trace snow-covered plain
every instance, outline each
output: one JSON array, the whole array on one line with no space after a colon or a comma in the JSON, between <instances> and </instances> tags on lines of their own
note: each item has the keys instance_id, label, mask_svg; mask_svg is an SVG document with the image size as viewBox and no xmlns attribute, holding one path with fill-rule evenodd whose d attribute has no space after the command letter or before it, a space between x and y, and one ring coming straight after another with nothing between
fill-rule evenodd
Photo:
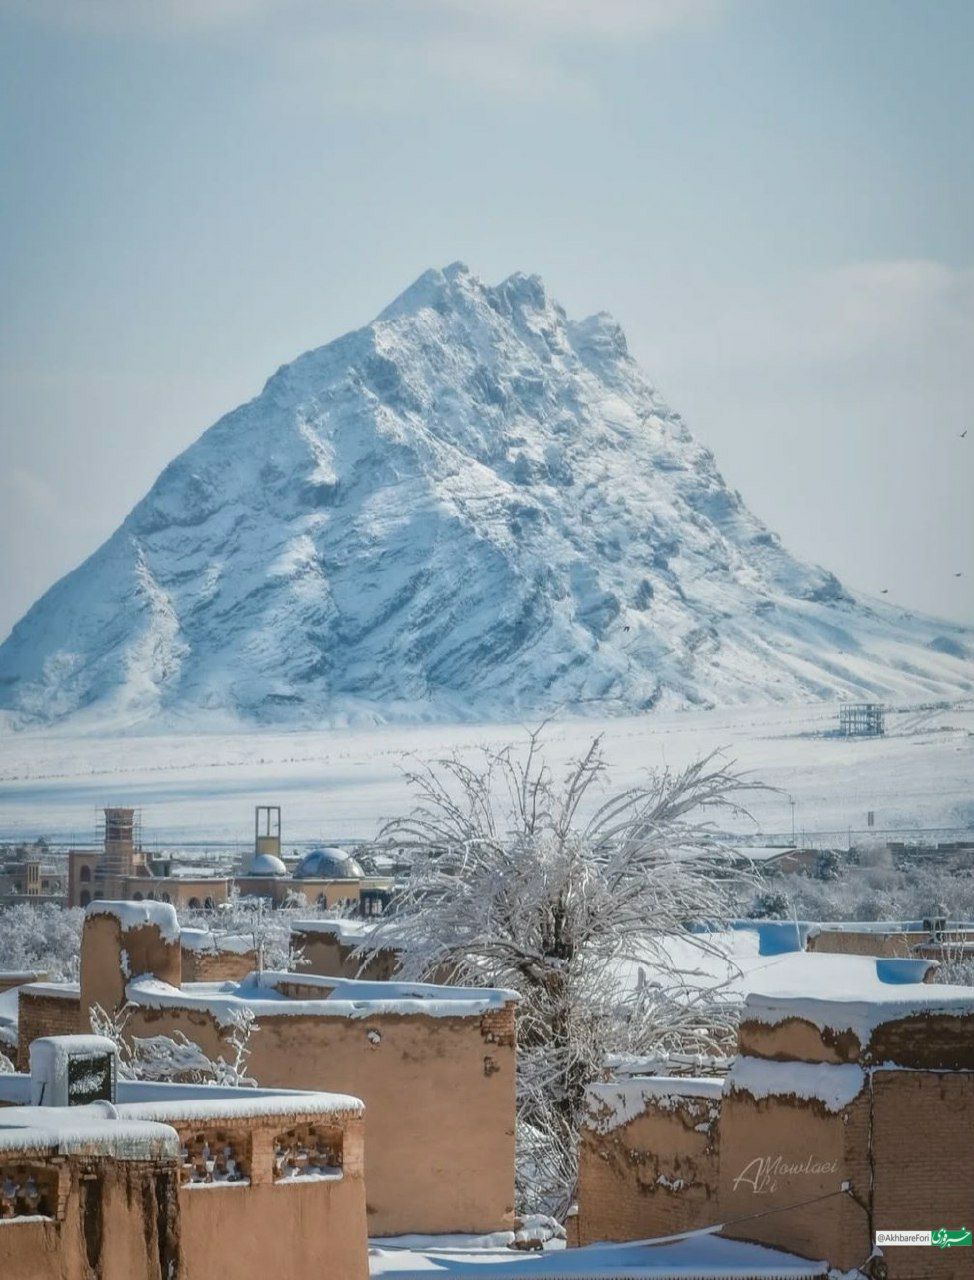
<instances>
[{"instance_id":1,"label":"snow-covered plain","mask_svg":"<svg viewBox=\"0 0 974 1280\"><path fill-rule=\"evenodd\" d=\"M125 803L141 807L147 844L212 841L242 847L252 840L254 803L282 804L285 842L373 837L382 821L410 805L402 770L412 761L433 759L456 750L471 758L484 744L496 747L525 738L524 724L456 724L287 731L252 729L220 734L85 734L62 729L0 736L0 839L38 835L92 844L98 807ZM749 708L551 722L544 731L550 760L556 767L576 754L602 731L612 786L622 788L649 768L681 765L703 752L722 747L738 766L779 791L748 795L752 817L726 815L724 825L746 836L790 838L794 797L796 831L842 844L848 829L864 830L868 810L875 812L875 833L915 830L974 828L974 702L891 713L885 739L847 741L833 736L837 704Z\"/></svg>"}]
</instances>

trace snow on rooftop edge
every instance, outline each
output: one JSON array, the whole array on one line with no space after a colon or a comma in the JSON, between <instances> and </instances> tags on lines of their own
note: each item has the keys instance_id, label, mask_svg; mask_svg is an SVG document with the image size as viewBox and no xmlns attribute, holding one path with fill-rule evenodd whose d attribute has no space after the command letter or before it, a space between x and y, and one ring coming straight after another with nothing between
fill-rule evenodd
<instances>
[{"instance_id":1,"label":"snow on rooftop edge","mask_svg":"<svg viewBox=\"0 0 974 1280\"><path fill-rule=\"evenodd\" d=\"M170 903L142 901L144 902L106 900L98 900L85 907L86 918L101 915L109 916L117 920L123 932L151 925L157 927L167 943L179 943L180 929L175 909Z\"/></svg>"},{"instance_id":2,"label":"snow on rooftop edge","mask_svg":"<svg viewBox=\"0 0 974 1280\"><path fill-rule=\"evenodd\" d=\"M157 978L142 976L128 982L125 995L133 1003L144 1007L198 1009L209 1013L222 1025L230 1025L240 1009L250 1009L257 1017L298 1016L364 1018L381 1015L421 1015L435 1018L477 1016L519 999L516 993L502 989L450 987L418 983L375 982L283 972L267 971L259 976L251 974L241 982L189 983L178 989ZM291 998L277 988L283 983L321 989L321 997Z\"/></svg>"},{"instance_id":3,"label":"snow on rooftop edge","mask_svg":"<svg viewBox=\"0 0 974 1280\"><path fill-rule=\"evenodd\" d=\"M726 1093L745 1093L758 1100L773 1096L789 1096L821 1103L828 1111L837 1112L849 1105L861 1093L866 1081L866 1073L856 1064L784 1062L741 1056L734 1060L725 1082Z\"/></svg>"},{"instance_id":4,"label":"snow on rooftop edge","mask_svg":"<svg viewBox=\"0 0 974 1280\"><path fill-rule=\"evenodd\" d=\"M291 933L316 933L332 935L343 941L360 941L370 936L376 927L372 922L343 919L310 919L293 921L291 925Z\"/></svg>"},{"instance_id":5,"label":"snow on rooftop edge","mask_svg":"<svg viewBox=\"0 0 974 1280\"><path fill-rule=\"evenodd\" d=\"M926 983L888 984L878 983L875 990L825 996L783 996L753 992L747 995L744 1002L743 1020L774 1026L791 1019L806 1021L821 1030L852 1031L864 1046L879 1026L904 1019L936 1015L959 1017L974 1016L974 987Z\"/></svg>"},{"instance_id":6,"label":"snow on rooftop edge","mask_svg":"<svg viewBox=\"0 0 974 1280\"><path fill-rule=\"evenodd\" d=\"M54 1108L32 1106L3 1108L3 1119L0 1125L0 1152L20 1151L55 1152L62 1155L81 1154L107 1155L119 1160L140 1160L179 1156L180 1144L176 1131L167 1125L140 1120L122 1120L110 1118L104 1107L97 1104L88 1107Z\"/></svg>"},{"instance_id":7,"label":"snow on rooftop edge","mask_svg":"<svg viewBox=\"0 0 974 1280\"><path fill-rule=\"evenodd\" d=\"M201 954L211 954L224 953L245 954L254 950L254 938L241 934L214 933L207 929L183 927L180 931L180 943L183 950Z\"/></svg>"}]
</instances>

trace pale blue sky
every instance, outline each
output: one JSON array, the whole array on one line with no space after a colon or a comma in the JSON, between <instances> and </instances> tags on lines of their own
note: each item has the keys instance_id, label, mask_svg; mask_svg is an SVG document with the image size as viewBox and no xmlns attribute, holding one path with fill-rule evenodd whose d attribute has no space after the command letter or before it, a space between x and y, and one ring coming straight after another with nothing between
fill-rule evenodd
<instances>
[{"instance_id":1,"label":"pale blue sky","mask_svg":"<svg viewBox=\"0 0 974 1280\"><path fill-rule=\"evenodd\" d=\"M4 567L0 636L41 591L106 538L171 457L228 408L255 393L277 365L368 320L425 268L461 258L491 282L519 269L538 272L572 314L613 311L652 378L715 453L727 478L796 551L835 570L851 585L915 608L974 622L974 430L974 340L973 4L968 0L12 0L0 0L3 200L0 210L0 536Z\"/></svg>"}]
</instances>

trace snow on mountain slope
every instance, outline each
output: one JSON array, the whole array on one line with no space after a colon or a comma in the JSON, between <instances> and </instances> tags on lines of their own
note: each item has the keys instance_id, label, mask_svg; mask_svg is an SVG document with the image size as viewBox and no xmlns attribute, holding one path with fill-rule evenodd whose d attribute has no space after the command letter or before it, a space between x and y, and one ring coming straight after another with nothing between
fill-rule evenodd
<instances>
[{"instance_id":1,"label":"snow on mountain slope","mask_svg":"<svg viewBox=\"0 0 974 1280\"><path fill-rule=\"evenodd\" d=\"M656 394L628 353L623 332L605 313L571 322L535 276L514 275L493 289L458 264L427 272L372 323L280 368L257 398L221 419L169 466L108 542L36 603L0 648L0 704L18 724L78 716L172 722L238 718L286 723L382 719L481 719L564 710L621 713L658 707L867 696L896 700L954 697L974 691L974 639L969 631L852 597L830 573L797 561L724 483L711 456Z\"/></svg>"}]
</instances>

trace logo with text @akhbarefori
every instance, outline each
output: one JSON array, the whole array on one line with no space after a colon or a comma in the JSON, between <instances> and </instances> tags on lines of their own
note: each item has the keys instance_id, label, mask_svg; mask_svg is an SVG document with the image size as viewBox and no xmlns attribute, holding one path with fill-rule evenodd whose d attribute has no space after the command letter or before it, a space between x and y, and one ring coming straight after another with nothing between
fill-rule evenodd
<instances>
[{"instance_id":1,"label":"logo with text @akhbarefori","mask_svg":"<svg viewBox=\"0 0 974 1280\"><path fill-rule=\"evenodd\" d=\"M897 1246L932 1246L942 1248L972 1246L972 1233L968 1228L963 1227L958 1229L939 1228L935 1230L895 1230L877 1231L875 1241L876 1247Z\"/></svg>"}]
</instances>

